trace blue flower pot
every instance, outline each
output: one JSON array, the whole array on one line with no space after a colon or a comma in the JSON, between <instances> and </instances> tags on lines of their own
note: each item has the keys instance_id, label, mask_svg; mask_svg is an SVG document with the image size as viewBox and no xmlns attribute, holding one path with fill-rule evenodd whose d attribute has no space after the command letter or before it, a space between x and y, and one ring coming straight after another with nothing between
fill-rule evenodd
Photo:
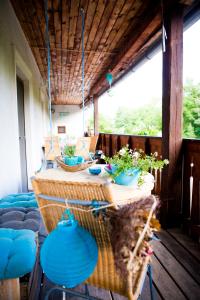
<instances>
[{"instance_id":1,"label":"blue flower pot","mask_svg":"<svg viewBox=\"0 0 200 300\"><path fill-rule=\"evenodd\" d=\"M125 172L120 173L116 178L115 176L115 182L116 184L129 186L130 185L136 185L138 183L138 179L140 175L141 172L140 169L136 168L131 168L133 169L130 169ZM117 169L117 166L113 165L111 165L110 168L107 166L106 165L105 170L111 175L115 173Z\"/></svg>"},{"instance_id":2,"label":"blue flower pot","mask_svg":"<svg viewBox=\"0 0 200 300\"><path fill-rule=\"evenodd\" d=\"M93 168L89 168L89 170L90 174L95 175L99 175L101 172L101 168L99 167L91 167Z\"/></svg>"},{"instance_id":3,"label":"blue flower pot","mask_svg":"<svg viewBox=\"0 0 200 300\"><path fill-rule=\"evenodd\" d=\"M64 158L64 162L66 165L73 166L84 162L84 158L81 156L75 156L71 157L65 156Z\"/></svg>"}]
</instances>

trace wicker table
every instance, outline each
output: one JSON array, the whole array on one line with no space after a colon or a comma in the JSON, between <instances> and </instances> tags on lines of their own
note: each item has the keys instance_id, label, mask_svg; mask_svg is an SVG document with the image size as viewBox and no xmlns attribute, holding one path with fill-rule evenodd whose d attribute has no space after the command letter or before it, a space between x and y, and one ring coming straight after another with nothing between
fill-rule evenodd
<instances>
[{"instance_id":1,"label":"wicker table","mask_svg":"<svg viewBox=\"0 0 200 300\"><path fill-rule=\"evenodd\" d=\"M111 190L113 200L117 202L125 201L130 198L134 199L136 201L142 197L149 196L154 186L154 177L149 173L144 176L144 182L142 186L125 186L111 183L109 177L104 169L104 165L96 165L94 166L101 167L102 171L100 175L91 175L87 169L76 172L67 172L60 168L54 169L49 169L39 173L36 176L37 179L48 180L52 180L66 182L78 183L82 183L101 184L110 183L110 192Z\"/></svg>"},{"instance_id":2,"label":"wicker table","mask_svg":"<svg viewBox=\"0 0 200 300\"><path fill-rule=\"evenodd\" d=\"M32 182L38 203L47 231L51 232L56 226L66 208L65 200L67 199L69 204L69 199L89 202L93 200L100 201L105 201L111 205L114 210L120 205L122 205L137 201L150 195L154 185L154 179L151 174L147 174L144 178L144 183L141 187L135 186L122 186L111 183L105 173L103 165L99 165L102 169L102 173L98 176L89 174L88 170L84 170L72 173L59 169L49 169L38 174L33 178ZM149 260L149 256L145 259L144 263L131 280L120 276L116 270L114 260L113 252L110 240L108 225L102 218L96 218L92 212L86 212L75 210L72 204L71 209L79 223L85 228L91 232L96 239L99 248L98 261L95 271L90 277L87 282L95 286L111 290L126 296L132 300L138 298L144 278L143 279ZM144 233L148 229L145 224ZM153 204L150 214L154 211Z\"/></svg>"}]
</instances>

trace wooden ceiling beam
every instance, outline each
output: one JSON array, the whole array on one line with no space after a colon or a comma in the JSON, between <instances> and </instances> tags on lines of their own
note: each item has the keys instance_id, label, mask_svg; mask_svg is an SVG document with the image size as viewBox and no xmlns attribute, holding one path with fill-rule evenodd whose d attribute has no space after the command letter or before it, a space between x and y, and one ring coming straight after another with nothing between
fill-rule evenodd
<instances>
[{"instance_id":1,"label":"wooden ceiling beam","mask_svg":"<svg viewBox=\"0 0 200 300\"><path fill-rule=\"evenodd\" d=\"M121 76L126 70L126 68L130 62L133 62L134 58L137 57L137 52L141 49L143 48L150 38L152 36L157 33L161 25L161 17L160 12L155 13L154 11L154 15L149 16L148 21L146 20L147 23L143 24L140 28L136 34L135 32L131 40L129 37L129 42L125 43L124 47L121 50L120 54L116 56L116 57L112 62L109 67L109 68L113 74L114 78L118 79L117 78L117 76ZM92 88L90 94L92 95L96 95L100 94L102 89L107 85L107 83L105 79L105 76L108 71L108 68L101 76L101 78L95 84Z\"/></svg>"},{"instance_id":2,"label":"wooden ceiling beam","mask_svg":"<svg viewBox=\"0 0 200 300\"><path fill-rule=\"evenodd\" d=\"M160 0L114 0L110 1L100 0L71 0L65 1L53 0L48 0L49 32L51 52L51 75L52 97L53 103L59 103L74 98L81 104L81 64L82 60L81 45L81 33L82 25L80 12L80 8L83 7L85 12L85 37L84 41L85 51L85 97L101 94L108 86L105 79L105 75L110 68L113 73L114 82L118 81L144 53L146 50L160 35L159 29L161 25L161 11ZM47 53L45 41L45 19L44 2L36 0L11 0L14 8L28 41L34 55L43 79L47 81ZM182 0L163 0L164 4L172 7Z\"/></svg>"},{"instance_id":3,"label":"wooden ceiling beam","mask_svg":"<svg viewBox=\"0 0 200 300\"><path fill-rule=\"evenodd\" d=\"M146 54L149 48L153 45L155 46L159 41L161 38L161 31L159 31L144 45L145 46L141 48L133 58L131 62L124 72L123 73L119 73L119 76L116 77L115 80L112 85L113 86L119 82L124 76L133 70L136 65L143 59L147 58L148 59ZM105 83L103 87L101 89L98 94L98 98L99 97L108 90L108 85ZM85 103L86 105L90 103L91 95L91 93L86 100ZM79 106L82 107L82 104ZM97 95L94 96L97 97Z\"/></svg>"},{"instance_id":4,"label":"wooden ceiling beam","mask_svg":"<svg viewBox=\"0 0 200 300\"><path fill-rule=\"evenodd\" d=\"M105 76L109 69L112 73L114 78L114 82L118 80L119 78L123 77L135 62L153 42L161 36L159 31L161 28L161 8L159 5L155 5L148 10L148 14L146 14L141 25L139 29L137 27L137 32L132 34L132 36L127 37L127 41L124 41L124 46L121 47L120 53L116 56L112 62L110 60L109 68L105 68L105 71L102 70L102 72L99 77L99 78L95 83L91 89L89 97L91 95L98 96L108 89L108 85L105 79ZM166 11L170 10L178 1L169 1L165 3ZM86 103L90 99L86 99Z\"/></svg>"},{"instance_id":5,"label":"wooden ceiling beam","mask_svg":"<svg viewBox=\"0 0 200 300\"><path fill-rule=\"evenodd\" d=\"M104 55L115 55L119 53L117 51L113 52L105 51L96 50L90 49L92 50L86 50L83 52L91 54L98 53L100 53ZM54 47L56 48L51 47L51 51L55 51L68 52L75 52L82 53L82 50L78 49L61 48ZM48 49L46 47L34 45L30 45L31 48L35 48L44 50Z\"/></svg>"},{"instance_id":6,"label":"wooden ceiling beam","mask_svg":"<svg viewBox=\"0 0 200 300\"><path fill-rule=\"evenodd\" d=\"M78 23L81 16L80 17L81 1L79 0L75 1L71 1L70 11L69 18L69 28L68 47L70 49L74 49L76 40L76 36ZM67 93L70 94L70 91L73 80L73 74L75 58L76 54L72 52L71 51L68 55L71 66L69 70L69 76L70 84L68 84L67 89Z\"/></svg>"},{"instance_id":7,"label":"wooden ceiling beam","mask_svg":"<svg viewBox=\"0 0 200 300\"><path fill-rule=\"evenodd\" d=\"M93 2L89 1L87 4L86 9L83 7L86 7L82 5L82 7L84 11L84 24L85 22L84 29L84 50L86 50L90 32L91 32L93 25L94 19L96 12L98 4L98 0ZM77 43L77 48L80 51L76 57L74 68L74 74L73 72L74 77L78 78L77 74L82 74L82 18L80 15L80 26L79 30L81 34L80 37L80 41L78 45ZM72 93L77 91L78 89L80 92L80 97L81 95L81 84L82 80L78 81L77 80L72 83L70 91ZM85 62L86 62L88 54L89 53L85 52ZM86 68L84 73L86 74Z\"/></svg>"},{"instance_id":8,"label":"wooden ceiling beam","mask_svg":"<svg viewBox=\"0 0 200 300\"><path fill-rule=\"evenodd\" d=\"M77 25L75 39L75 44L73 49L78 51L73 53L73 68L71 74L72 72L72 79L75 78L76 78L76 80L72 80L72 82L70 85L69 93L72 94L78 93L77 92L77 88L76 90L77 82L81 82L81 73L80 76L80 80L76 75L76 69L81 67L82 55L81 47L82 43L82 16L81 12L83 9L84 17L84 21L86 17L88 12L89 5L89 1L87 0L81 0L79 8L79 16L77 21ZM79 91L80 98L81 100L81 91ZM93 10L96 4L94 3L93 8ZM84 37L84 43L85 41L85 35Z\"/></svg>"},{"instance_id":9,"label":"wooden ceiling beam","mask_svg":"<svg viewBox=\"0 0 200 300\"><path fill-rule=\"evenodd\" d=\"M181 4L189 6L192 5L195 1L196 0L181 0L179 1L180 3Z\"/></svg>"},{"instance_id":10,"label":"wooden ceiling beam","mask_svg":"<svg viewBox=\"0 0 200 300\"><path fill-rule=\"evenodd\" d=\"M117 5L115 6L113 14L114 18L110 23L110 32L107 36L103 35L101 40L99 42L98 48L102 50L111 51L109 50L113 49L119 53L121 51L117 48L120 40L124 40L127 34L130 30L130 22L131 24L133 19L137 14L139 9L142 5L142 1L117 1ZM91 61L88 64L88 68L86 67L88 78L86 82L86 87L90 83L91 86L96 82L101 74L103 69L108 69L107 63L109 65L113 58L104 56L103 52L96 56L91 57Z\"/></svg>"},{"instance_id":11,"label":"wooden ceiling beam","mask_svg":"<svg viewBox=\"0 0 200 300\"><path fill-rule=\"evenodd\" d=\"M56 48L58 48L62 46L62 34L61 29L62 19L61 6L61 2L58 0L54 0L53 3L53 7L54 13L53 11L54 21L54 32L55 44ZM57 86L56 93L56 97L62 93L62 74L63 73L59 74L59 65L63 64L62 63L62 53L57 51L56 52L56 82Z\"/></svg>"},{"instance_id":12,"label":"wooden ceiling beam","mask_svg":"<svg viewBox=\"0 0 200 300\"><path fill-rule=\"evenodd\" d=\"M85 23L86 25L89 20L90 28L90 29L88 33L87 34L85 30L84 37L84 50L89 50L92 46L92 42L98 29L102 16L103 16L106 5L105 1L101 0L100 0L95 3L90 2L91 5L88 7L88 11L85 15ZM77 78L81 76L82 70L82 56L80 53L76 62L76 67L75 78ZM73 82L71 89L72 94L73 93L78 90L79 90L81 95L81 81L76 80L76 82ZM87 74L87 64L88 58L90 55L89 53L85 52L85 74ZM80 48L78 48L82 51L81 43L80 44ZM93 54L93 56L95 55L97 54ZM85 94L87 95L86 91ZM86 85L86 80L85 83Z\"/></svg>"},{"instance_id":13,"label":"wooden ceiling beam","mask_svg":"<svg viewBox=\"0 0 200 300\"><path fill-rule=\"evenodd\" d=\"M95 48L95 45L101 52L94 55L90 54L87 60L86 65L86 70L87 78L84 86L90 86L96 81L96 77L98 77L99 71L104 65L104 63L107 58L104 56L103 51L108 50L112 44L114 37L117 33L121 25L123 20L117 22L118 18L122 18L126 14L133 3L129 1L123 0L118 0L114 3L110 3L106 8L107 14L106 13L107 19L105 23L101 25L102 31L98 30L98 32L93 44ZM114 7L109 5L114 4Z\"/></svg>"},{"instance_id":14,"label":"wooden ceiling beam","mask_svg":"<svg viewBox=\"0 0 200 300\"><path fill-rule=\"evenodd\" d=\"M94 25L95 30L96 34L93 41L94 42L90 41L90 45L86 46L92 48L96 46L101 52L93 54L87 55L85 66L85 72L87 75L87 79L84 86L88 86L92 84L92 78L91 73L92 75L96 73L99 67L100 58L103 56L106 61L107 57L102 52L102 50L105 51L112 51L110 50L114 48L109 48L111 44L113 45L112 41L114 37L117 33L117 30L119 30L119 24L117 28L117 21L119 18L119 16L123 17L123 10L126 6L126 13L131 6L131 5L130 1L119 0L115 3L114 1L108 4L104 5L104 11L101 12L105 14L106 18L107 23L108 22L110 13L113 13L113 16L114 22L111 21L110 28L105 26L104 26L100 28L104 29L101 33L99 30L100 23L99 22L99 18L97 18L97 20ZM115 6L115 13L114 10L113 4L119 4ZM109 34L107 36L106 33L108 30ZM101 66L103 66L103 62L101 62ZM104 13L107 11L107 14ZM102 22L103 24L103 19Z\"/></svg>"}]
</instances>

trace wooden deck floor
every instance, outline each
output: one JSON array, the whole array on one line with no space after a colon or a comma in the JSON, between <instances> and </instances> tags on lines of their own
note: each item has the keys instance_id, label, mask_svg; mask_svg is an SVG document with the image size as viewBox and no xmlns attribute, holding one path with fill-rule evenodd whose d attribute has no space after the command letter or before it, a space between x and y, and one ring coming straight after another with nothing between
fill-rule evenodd
<instances>
[{"instance_id":1,"label":"wooden deck floor","mask_svg":"<svg viewBox=\"0 0 200 300\"><path fill-rule=\"evenodd\" d=\"M182 300L187 299L191 300L200 299L200 246L185 235L178 229L173 229L166 231L162 230L158 235L162 242L154 242L154 255L152 259L154 292L155 299L160 300L160 299L171 300ZM38 264L33 274L32 281L29 291L29 300L43 300L46 292L49 288L53 286L43 274L41 269ZM89 294L104 300L125 300L126 298L108 291L89 286L88 285ZM148 275L146 278L141 296L141 300L150 300L149 280ZM62 299L62 292L53 292L49 299L54 300ZM86 286L82 285L76 289L83 292ZM73 297L72 299L82 299L79 297Z\"/></svg>"}]
</instances>

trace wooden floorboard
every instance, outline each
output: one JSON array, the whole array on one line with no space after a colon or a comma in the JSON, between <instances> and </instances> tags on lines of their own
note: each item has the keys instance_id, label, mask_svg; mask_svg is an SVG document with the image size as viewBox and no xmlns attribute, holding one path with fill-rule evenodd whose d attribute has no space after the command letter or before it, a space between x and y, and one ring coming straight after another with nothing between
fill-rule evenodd
<instances>
[{"instance_id":1,"label":"wooden floorboard","mask_svg":"<svg viewBox=\"0 0 200 300\"><path fill-rule=\"evenodd\" d=\"M150 294L149 276L146 276L144 283L144 284L141 295L141 300L149 300L151 299ZM153 287L153 293L155 297L156 300L162 300L162 299L158 291L157 290L155 284Z\"/></svg>"},{"instance_id":2,"label":"wooden floorboard","mask_svg":"<svg viewBox=\"0 0 200 300\"><path fill-rule=\"evenodd\" d=\"M179 288L185 296L189 299L199 299L200 291L200 287L198 283L191 277L185 269L167 249L162 243L157 242L155 246L154 247L154 252L156 257L165 269L168 274L169 274L173 281Z\"/></svg>"},{"instance_id":3,"label":"wooden floorboard","mask_svg":"<svg viewBox=\"0 0 200 300\"><path fill-rule=\"evenodd\" d=\"M118 294L114 293L115 292L111 292L111 293L113 300L127 300L127 298Z\"/></svg>"},{"instance_id":4,"label":"wooden floorboard","mask_svg":"<svg viewBox=\"0 0 200 300\"><path fill-rule=\"evenodd\" d=\"M89 285L88 284L89 295L99 298L103 300L112 300L111 294L109 290L106 290L102 289Z\"/></svg>"},{"instance_id":5,"label":"wooden floorboard","mask_svg":"<svg viewBox=\"0 0 200 300\"><path fill-rule=\"evenodd\" d=\"M55 286L51 281L49 281L47 277L44 275L43 279L42 288L41 290L40 297L39 299L42 300L44 299L46 294L48 290ZM62 298L62 292L60 291L54 291L50 294L49 299L50 300L56 300L54 299L61 300Z\"/></svg>"},{"instance_id":6,"label":"wooden floorboard","mask_svg":"<svg viewBox=\"0 0 200 300\"><path fill-rule=\"evenodd\" d=\"M200 263L191 255L189 255L187 250L178 243L176 239L171 238L171 237L168 232L167 232L163 230L162 231L158 233L158 236L161 240L161 242L167 249L184 268L197 283L200 284Z\"/></svg>"},{"instance_id":7,"label":"wooden floorboard","mask_svg":"<svg viewBox=\"0 0 200 300\"><path fill-rule=\"evenodd\" d=\"M153 280L155 300L185 300L183 299L193 300L200 299L200 260L196 258L200 257L198 248L200 247L189 238L185 236L183 236L181 232L177 230L171 230L167 231L161 231L158 235L162 242L153 242L154 250L154 255L152 259ZM38 260L33 274L29 300L44 300L45 294L53 285L42 272L39 262ZM104 300L125 300L126 298L113 292L88 285L89 294L94 297ZM150 300L149 276L146 276L140 300ZM50 295L49 300L61 300L63 295L61 291L55 291ZM84 293L85 289L85 283L75 288L75 290ZM66 296L66 299L77 300L82 298L76 296L72 297Z\"/></svg>"},{"instance_id":8,"label":"wooden floorboard","mask_svg":"<svg viewBox=\"0 0 200 300\"><path fill-rule=\"evenodd\" d=\"M168 300L182 300L186 299L186 298L179 288L170 276L165 269L160 263L154 255L152 258L153 275L153 279L155 284L157 288L161 293L163 299Z\"/></svg>"},{"instance_id":9,"label":"wooden floorboard","mask_svg":"<svg viewBox=\"0 0 200 300\"><path fill-rule=\"evenodd\" d=\"M185 234L184 234L180 228L175 228L173 229L168 229L167 232L175 239L191 254L200 262L200 244L192 240L192 238L191 238Z\"/></svg>"},{"instance_id":10,"label":"wooden floorboard","mask_svg":"<svg viewBox=\"0 0 200 300\"><path fill-rule=\"evenodd\" d=\"M36 260L34 269L32 273L31 281L31 285L29 289L29 295L28 299L31 300L39 299L40 295L41 286L43 279L43 273L42 269L40 265L39 255L38 255Z\"/></svg>"},{"instance_id":11,"label":"wooden floorboard","mask_svg":"<svg viewBox=\"0 0 200 300\"><path fill-rule=\"evenodd\" d=\"M44 276L42 291L40 298L40 300L42 300L44 299L46 294L49 289L55 286L51 281L50 282L46 276ZM54 290L50 295L49 300L62 300L63 298L63 292L58 290ZM85 293L85 285L83 284L78 286L74 289L70 289L81 293ZM65 299L68 300L68 299L72 300L81 299L80 297L76 297L74 296L72 297L68 295L65 295Z\"/></svg>"}]
</instances>

